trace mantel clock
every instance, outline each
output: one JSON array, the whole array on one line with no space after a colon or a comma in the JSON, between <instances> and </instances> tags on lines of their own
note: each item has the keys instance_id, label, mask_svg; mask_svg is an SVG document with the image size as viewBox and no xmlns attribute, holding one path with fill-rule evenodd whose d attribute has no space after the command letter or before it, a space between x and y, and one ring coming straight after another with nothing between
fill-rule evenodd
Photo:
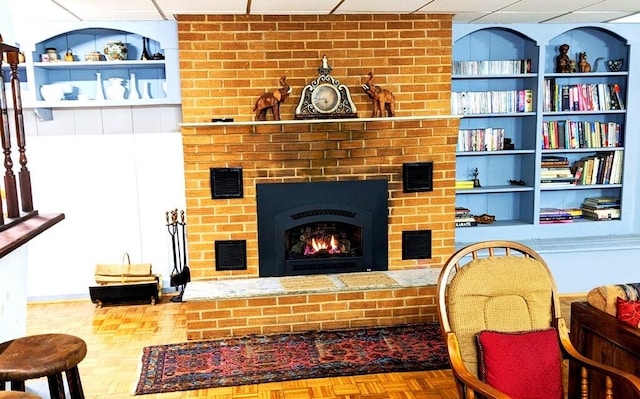
<instances>
[{"instance_id":1,"label":"mantel clock","mask_svg":"<svg viewBox=\"0 0 640 399\"><path fill-rule=\"evenodd\" d=\"M330 75L332 69L328 64L327 56L323 56L322 65L318 68L319 76L309 84L303 88L300 100L295 111L295 119L320 119L343 118L353 118L357 117L357 110L351 98L350 93L348 88Z\"/></svg>"}]
</instances>

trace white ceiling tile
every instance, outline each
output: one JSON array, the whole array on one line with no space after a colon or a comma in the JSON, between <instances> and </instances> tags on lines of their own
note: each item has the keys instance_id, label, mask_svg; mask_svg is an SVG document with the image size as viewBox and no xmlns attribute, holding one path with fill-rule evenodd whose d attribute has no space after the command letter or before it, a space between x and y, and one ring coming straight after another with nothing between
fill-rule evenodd
<instances>
[{"instance_id":1,"label":"white ceiling tile","mask_svg":"<svg viewBox=\"0 0 640 399\"><path fill-rule=\"evenodd\" d=\"M568 13L548 21L548 22L553 23L589 23L595 20L602 22L607 22L616 19L621 18L629 14L625 12L571 12L573 13Z\"/></svg>"},{"instance_id":2,"label":"white ceiling tile","mask_svg":"<svg viewBox=\"0 0 640 399\"><path fill-rule=\"evenodd\" d=\"M542 9L546 12L555 12L557 13L573 11L599 3L604 0L522 0L506 7L501 11L512 12L540 12Z\"/></svg>"},{"instance_id":3,"label":"white ceiling tile","mask_svg":"<svg viewBox=\"0 0 640 399\"><path fill-rule=\"evenodd\" d=\"M59 5L64 8L71 11L82 20L113 20L124 19L128 20L143 19L161 19L161 15L150 0L110 0L102 2L94 0L55 0ZM96 4L105 4L105 6L100 7Z\"/></svg>"},{"instance_id":4,"label":"white ceiling tile","mask_svg":"<svg viewBox=\"0 0 640 399\"><path fill-rule=\"evenodd\" d=\"M640 13L636 13L636 14L631 15L620 19L615 21L611 21L611 22L622 23L640 23Z\"/></svg>"},{"instance_id":5,"label":"white ceiling tile","mask_svg":"<svg viewBox=\"0 0 640 399\"><path fill-rule=\"evenodd\" d=\"M538 23L560 15L559 13L528 12L495 12L475 20L474 23Z\"/></svg>"},{"instance_id":6,"label":"white ceiling tile","mask_svg":"<svg viewBox=\"0 0 640 399\"><path fill-rule=\"evenodd\" d=\"M470 23L488 14L489 13L483 13L477 12L473 13L459 12L453 16L453 22L456 23Z\"/></svg>"},{"instance_id":7,"label":"white ceiling tile","mask_svg":"<svg viewBox=\"0 0 640 399\"><path fill-rule=\"evenodd\" d=\"M339 2L338 0L319 0L311 1L289 0L252 0L250 14L273 14L277 15L286 14L290 14L294 9L296 14L328 14L334 9Z\"/></svg>"},{"instance_id":8,"label":"white ceiling tile","mask_svg":"<svg viewBox=\"0 0 640 399\"><path fill-rule=\"evenodd\" d=\"M639 8L639 0L605 0L596 4L588 6L579 11L626 11L630 12L635 11L637 12Z\"/></svg>"},{"instance_id":9,"label":"white ceiling tile","mask_svg":"<svg viewBox=\"0 0 640 399\"><path fill-rule=\"evenodd\" d=\"M490 12L501 9L517 1L518 0L488 0L480 1L458 0L434 0L419 10L421 12L449 12L447 13L456 12Z\"/></svg>"},{"instance_id":10,"label":"white ceiling tile","mask_svg":"<svg viewBox=\"0 0 640 399\"><path fill-rule=\"evenodd\" d=\"M412 12L421 8L430 2L430 0L350 0L345 0L338 8L335 12L339 14L342 13L405 13Z\"/></svg>"},{"instance_id":11,"label":"white ceiling tile","mask_svg":"<svg viewBox=\"0 0 640 399\"><path fill-rule=\"evenodd\" d=\"M62 8L49 0L39 0L23 1L15 0L10 2L9 6L17 29L20 22L62 21L77 21L78 19L72 14L66 11Z\"/></svg>"},{"instance_id":12,"label":"white ceiling tile","mask_svg":"<svg viewBox=\"0 0 640 399\"><path fill-rule=\"evenodd\" d=\"M158 5L166 15L183 14L246 14L247 0L155 0Z\"/></svg>"}]
</instances>

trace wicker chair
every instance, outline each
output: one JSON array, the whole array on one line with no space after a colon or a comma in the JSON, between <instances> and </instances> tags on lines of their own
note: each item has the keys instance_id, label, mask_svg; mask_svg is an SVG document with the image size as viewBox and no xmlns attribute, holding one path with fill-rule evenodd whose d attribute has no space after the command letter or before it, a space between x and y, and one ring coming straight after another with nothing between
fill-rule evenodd
<instances>
[{"instance_id":1,"label":"wicker chair","mask_svg":"<svg viewBox=\"0 0 640 399\"><path fill-rule=\"evenodd\" d=\"M437 289L439 318L460 398L471 399L479 397L494 398L507 398L511 397L495 387L495 380L502 372L487 369L491 364L484 356L488 356L478 333L488 331L500 337L523 336L527 337L541 331L551 335L551 343L558 355L558 368L538 366L537 357L547 351L535 350L526 353L527 364L531 359L537 368L558 372L560 397L564 394L571 398L614 398L635 399L640 398L640 377L595 362L579 354L571 343L565 321L561 316L556 285L548 267L540 255L524 245L508 241L487 241L470 245L457 251L446 263L441 272ZM526 346L518 344L510 344L494 349L494 354L504 355L507 363L512 361ZM579 381L562 381L562 370L566 363L563 358L575 363L581 370ZM531 373L518 366L508 371L509 384L516 384L518 379L525 380L538 372ZM536 380L542 391L549 382ZM625 396L615 396L616 391L624 389ZM493 365L502 363L493 358Z\"/></svg>"}]
</instances>

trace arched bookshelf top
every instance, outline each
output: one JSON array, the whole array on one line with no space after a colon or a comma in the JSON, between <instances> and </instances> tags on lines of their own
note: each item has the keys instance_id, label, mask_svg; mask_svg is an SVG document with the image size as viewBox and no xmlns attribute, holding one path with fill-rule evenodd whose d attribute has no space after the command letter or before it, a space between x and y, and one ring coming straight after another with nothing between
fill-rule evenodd
<instances>
[{"instance_id":1,"label":"arched bookshelf top","mask_svg":"<svg viewBox=\"0 0 640 399\"><path fill-rule=\"evenodd\" d=\"M561 45L565 44L569 45L569 58L575 60L579 59L579 53L585 52L592 68L592 72L608 72L606 62L610 60L622 60L622 67L619 71L621 72L628 71L629 65L629 50L628 41L618 34L602 27L596 26L580 26L565 31L552 38L548 43L545 58L545 72L550 73L554 71L556 57L559 53L559 49Z\"/></svg>"},{"instance_id":2,"label":"arched bookshelf top","mask_svg":"<svg viewBox=\"0 0 640 399\"><path fill-rule=\"evenodd\" d=\"M529 60L533 70L530 72L535 72L538 64L539 49L536 42L526 35L513 29L501 27L487 27L472 31L455 39L453 49L453 59L457 61L495 61L518 60Z\"/></svg>"}]
</instances>

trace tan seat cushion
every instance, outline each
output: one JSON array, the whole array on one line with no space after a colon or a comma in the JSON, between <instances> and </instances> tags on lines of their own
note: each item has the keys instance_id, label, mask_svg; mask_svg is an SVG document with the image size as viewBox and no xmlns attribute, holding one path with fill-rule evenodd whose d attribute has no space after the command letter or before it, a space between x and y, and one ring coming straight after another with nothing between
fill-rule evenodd
<instances>
[{"instance_id":1,"label":"tan seat cushion","mask_svg":"<svg viewBox=\"0 0 640 399\"><path fill-rule=\"evenodd\" d=\"M613 316L616 316L616 298L619 297L628 300L640 300L640 283L628 283L626 284L616 284L600 286L592 289L587 295L587 302L591 305Z\"/></svg>"},{"instance_id":2,"label":"tan seat cushion","mask_svg":"<svg viewBox=\"0 0 640 399\"><path fill-rule=\"evenodd\" d=\"M553 283L545 267L535 259L516 256L503 256L474 260L459 270L452 279L448 287L447 306L451 327L458 337L463 360L470 372L477 373L477 356L475 336L479 331L488 330L504 332L522 331L547 328L551 327L552 289Z\"/></svg>"}]
</instances>

